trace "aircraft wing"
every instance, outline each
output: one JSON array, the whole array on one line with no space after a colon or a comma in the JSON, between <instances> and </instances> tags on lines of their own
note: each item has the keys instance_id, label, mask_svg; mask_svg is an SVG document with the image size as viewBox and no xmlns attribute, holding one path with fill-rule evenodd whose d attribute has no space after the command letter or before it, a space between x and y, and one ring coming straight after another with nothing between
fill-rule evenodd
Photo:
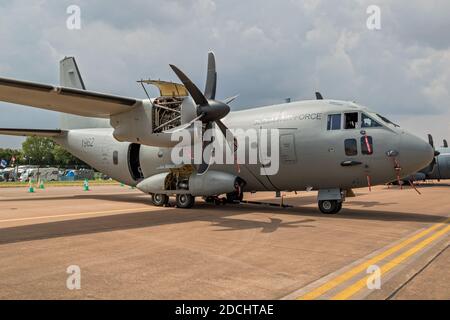
<instances>
[{"instance_id":1,"label":"aircraft wing","mask_svg":"<svg viewBox=\"0 0 450 320\"><path fill-rule=\"evenodd\" d=\"M29 106L49 110L62 112L81 116L103 118L109 118L109 116L131 110L136 105L143 100L106 94L96 92L37 83L16 80L10 79L0 78L0 101Z\"/></svg>"},{"instance_id":2,"label":"aircraft wing","mask_svg":"<svg viewBox=\"0 0 450 320\"><path fill-rule=\"evenodd\" d=\"M29 136L50 137L54 137L62 135L65 131L61 130L57 130L27 129L22 129L4 128L0 128L0 135L24 136Z\"/></svg>"}]
</instances>

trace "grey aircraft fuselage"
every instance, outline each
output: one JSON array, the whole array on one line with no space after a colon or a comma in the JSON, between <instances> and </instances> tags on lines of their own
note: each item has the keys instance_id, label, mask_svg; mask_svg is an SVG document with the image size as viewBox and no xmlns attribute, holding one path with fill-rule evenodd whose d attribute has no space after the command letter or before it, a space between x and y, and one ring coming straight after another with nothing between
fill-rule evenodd
<instances>
[{"instance_id":1,"label":"grey aircraft fuselage","mask_svg":"<svg viewBox=\"0 0 450 320\"><path fill-rule=\"evenodd\" d=\"M429 144L419 138L388 122L370 110L351 102L331 100L310 100L283 104L232 112L222 121L230 128L279 129L280 139L280 162L278 174L272 175L260 175L261 164L251 165L240 165L240 171L233 165L212 165L210 170L229 172L238 176L246 181L245 191L289 191L316 190L332 188L347 189L383 184L396 179L397 173L394 167L396 163L401 167L399 174L403 177L424 167L432 159L433 151ZM171 163L171 149L139 145L134 145L128 142L119 142L113 136L113 128L69 129L65 135L53 139L77 157L116 180L134 187L144 178L168 171L167 165ZM353 128L346 129L346 113L359 116ZM370 118L378 126L362 127L362 115ZM329 118L332 114L335 118L334 125L329 125ZM370 140L370 152L367 152L367 144Z\"/></svg>"}]
</instances>

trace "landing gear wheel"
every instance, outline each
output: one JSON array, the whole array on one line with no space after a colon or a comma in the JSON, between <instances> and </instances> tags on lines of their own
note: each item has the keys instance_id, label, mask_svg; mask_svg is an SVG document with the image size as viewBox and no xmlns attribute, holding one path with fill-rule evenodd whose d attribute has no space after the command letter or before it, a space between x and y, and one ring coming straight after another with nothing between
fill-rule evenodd
<instances>
[{"instance_id":1,"label":"landing gear wheel","mask_svg":"<svg viewBox=\"0 0 450 320\"><path fill-rule=\"evenodd\" d=\"M342 208L342 202L338 202L337 200L322 200L318 202L319 209L322 213L327 214L335 214L339 212Z\"/></svg>"},{"instance_id":2,"label":"landing gear wheel","mask_svg":"<svg viewBox=\"0 0 450 320\"><path fill-rule=\"evenodd\" d=\"M176 197L176 204L178 208L184 208L182 209L192 208L195 202L195 197L189 194L178 194Z\"/></svg>"},{"instance_id":3,"label":"landing gear wheel","mask_svg":"<svg viewBox=\"0 0 450 320\"><path fill-rule=\"evenodd\" d=\"M163 194L153 194L152 193L151 198L153 205L158 206L164 206L168 204L169 198L167 195Z\"/></svg>"},{"instance_id":4,"label":"landing gear wheel","mask_svg":"<svg viewBox=\"0 0 450 320\"><path fill-rule=\"evenodd\" d=\"M334 214L335 214L341 211L342 207L342 202L340 202L339 201L338 206L335 211Z\"/></svg>"}]
</instances>

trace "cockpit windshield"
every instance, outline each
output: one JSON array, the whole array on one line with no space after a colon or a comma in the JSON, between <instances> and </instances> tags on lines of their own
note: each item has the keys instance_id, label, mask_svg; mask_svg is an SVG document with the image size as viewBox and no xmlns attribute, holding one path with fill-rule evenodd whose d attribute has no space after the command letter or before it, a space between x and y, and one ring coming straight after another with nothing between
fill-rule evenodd
<instances>
[{"instance_id":1,"label":"cockpit windshield","mask_svg":"<svg viewBox=\"0 0 450 320\"><path fill-rule=\"evenodd\" d=\"M364 113L362 113L361 122L362 122L360 127L365 128L382 127L382 125Z\"/></svg>"},{"instance_id":2,"label":"cockpit windshield","mask_svg":"<svg viewBox=\"0 0 450 320\"><path fill-rule=\"evenodd\" d=\"M385 117L379 114L376 114L377 116L385 122L389 124L394 126L395 127L400 127L400 126L391 121Z\"/></svg>"}]
</instances>

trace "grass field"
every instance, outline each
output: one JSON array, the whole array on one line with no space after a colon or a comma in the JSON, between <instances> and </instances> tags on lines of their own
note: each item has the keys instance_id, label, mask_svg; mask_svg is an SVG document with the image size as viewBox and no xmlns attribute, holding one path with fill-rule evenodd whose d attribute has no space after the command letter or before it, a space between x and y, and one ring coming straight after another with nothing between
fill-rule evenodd
<instances>
[{"instance_id":1,"label":"grass field","mask_svg":"<svg viewBox=\"0 0 450 320\"><path fill-rule=\"evenodd\" d=\"M52 187L73 186L83 186L84 182L85 181L52 181L50 182L46 182L44 183L45 187ZM29 182L0 182L0 188L10 188L23 187L27 187L29 186ZM119 182L112 180L90 180L88 185L112 185L119 184ZM38 183L34 182L34 187L38 187Z\"/></svg>"}]
</instances>

